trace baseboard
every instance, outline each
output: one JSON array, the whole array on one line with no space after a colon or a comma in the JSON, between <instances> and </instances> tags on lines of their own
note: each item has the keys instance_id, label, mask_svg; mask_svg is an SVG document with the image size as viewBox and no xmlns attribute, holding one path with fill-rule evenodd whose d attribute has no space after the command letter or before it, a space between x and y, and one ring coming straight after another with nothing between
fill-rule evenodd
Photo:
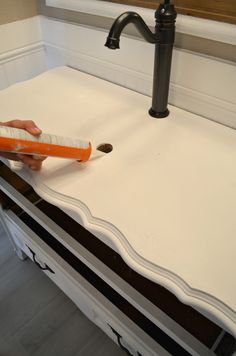
<instances>
[{"instance_id":1,"label":"baseboard","mask_svg":"<svg viewBox=\"0 0 236 356\"><path fill-rule=\"evenodd\" d=\"M26 55L30 53L36 52L42 50L44 47L42 40L37 42L30 45L20 47L0 54L0 64L2 64L12 60Z\"/></svg>"}]
</instances>

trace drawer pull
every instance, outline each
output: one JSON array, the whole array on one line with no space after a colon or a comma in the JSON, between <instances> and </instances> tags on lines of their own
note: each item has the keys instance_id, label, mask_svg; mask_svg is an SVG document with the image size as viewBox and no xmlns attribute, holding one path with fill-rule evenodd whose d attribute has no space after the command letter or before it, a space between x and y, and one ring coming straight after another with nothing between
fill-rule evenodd
<instances>
[{"instance_id":1,"label":"drawer pull","mask_svg":"<svg viewBox=\"0 0 236 356\"><path fill-rule=\"evenodd\" d=\"M36 265L42 270L48 271L54 274L55 274L55 273L46 263L44 267L40 265L40 264L36 259L36 255L34 251L28 246L26 245L32 254L33 260Z\"/></svg>"},{"instance_id":2,"label":"drawer pull","mask_svg":"<svg viewBox=\"0 0 236 356\"><path fill-rule=\"evenodd\" d=\"M129 350L124 347L121 342L122 336L114 329L108 324L114 334L116 335L118 343L121 349L126 352L126 354L130 355L128 356L133 356L129 351ZM143 356L138 352L137 352L137 356Z\"/></svg>"}]
</instances>

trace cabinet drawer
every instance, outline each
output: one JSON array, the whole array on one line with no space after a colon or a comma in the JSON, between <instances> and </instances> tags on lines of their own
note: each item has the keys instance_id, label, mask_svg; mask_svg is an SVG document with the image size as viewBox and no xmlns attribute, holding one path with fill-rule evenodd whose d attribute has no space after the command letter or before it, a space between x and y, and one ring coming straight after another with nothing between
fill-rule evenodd
<instances>
[{"instance_id":1,"label":"cabinet drawer","mask_svg":"<svg viewBox=\"0 0 236 356\"><path fill-rule=\"evenodd\" d=\"M22 229L20 229L18 225L15 223L14 222L8 214L4 211L3 213L4 221L11 236L13 240L17 247L21 249L26 255L32 259L32 254L29 249L25 243L25 241L26 237L24 236L25 234Z\"/></svg>"},{"instance_id":2,"label":"cabinet drawer","mask_svg":"<svg viewBox=\"0 0 236 356\"><path fill-rule=\"evenodd\" d=\"M76 271L50 247L45 242L38 238L37 234L18 217L11 211L5 211L4 214L9 229L16 237L20 242L20 246L27 254L48 276L79 308L87 317L97 325L122 348L129 351L131 355L141 355L145 356L164 355L171 355L160 346L147 335L130 320L104 296Z\"/></svg>"},{"instance_id":3,"label":"cabinet drawer","mask_svg":"<svg viewBox=\"0 0 236 356\"><path fill-rule=\"evenodd\" d=\"M4 211L5 222L15 242L40 269L50 277L53 281L81 310L91 321L95 317L92 309L81 290L72 283L72 281L66 278L66 271L69 267L60 257L55 254L51 248L40 240L36 234L11 211Z\"/></svg>"}]
</instances>

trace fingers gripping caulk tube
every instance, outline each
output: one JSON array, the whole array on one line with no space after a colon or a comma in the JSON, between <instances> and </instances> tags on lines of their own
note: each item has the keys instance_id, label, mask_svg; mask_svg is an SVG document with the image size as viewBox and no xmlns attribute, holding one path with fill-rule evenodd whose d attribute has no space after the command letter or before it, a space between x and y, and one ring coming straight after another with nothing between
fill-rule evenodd
<instances>
[{"instance_id":1,"label":"fingers gripping caulk tube","mask_svg":"<svg viewBox=\"0 0 236 356\"><path fill-rule=\"evenodd\" d=\"M92 149L92 146L90 142L78 139L65 137L42 133L40 136L35 136L22 129L20 129L4 126L0 126L0 151L32 155L49 156L74 159L83 162L87 161L90 157Z\"/></svg>"}]
</instances>

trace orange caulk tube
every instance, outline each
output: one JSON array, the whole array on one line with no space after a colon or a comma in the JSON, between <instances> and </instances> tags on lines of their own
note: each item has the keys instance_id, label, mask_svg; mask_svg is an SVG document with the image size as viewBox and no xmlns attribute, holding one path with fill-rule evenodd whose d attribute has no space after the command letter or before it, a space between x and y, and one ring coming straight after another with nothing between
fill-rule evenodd
<instances>
[{"instance_id":1,"label":"orange caulk tube","mask_svg":"<svg viewBox=\"0 0 236 356\"><path fill-rule=\"evenodd\" d=\"M90 157L92 149L92 146L90 142L78 139L65 137L42 133L41 135L37 136L32 135L23 129L19 129L5 126L0 126L0 151L24 154L46 156L52 156L57 157L74 159L83 162L87 161Z\"/></svg>"}]
</instances>

